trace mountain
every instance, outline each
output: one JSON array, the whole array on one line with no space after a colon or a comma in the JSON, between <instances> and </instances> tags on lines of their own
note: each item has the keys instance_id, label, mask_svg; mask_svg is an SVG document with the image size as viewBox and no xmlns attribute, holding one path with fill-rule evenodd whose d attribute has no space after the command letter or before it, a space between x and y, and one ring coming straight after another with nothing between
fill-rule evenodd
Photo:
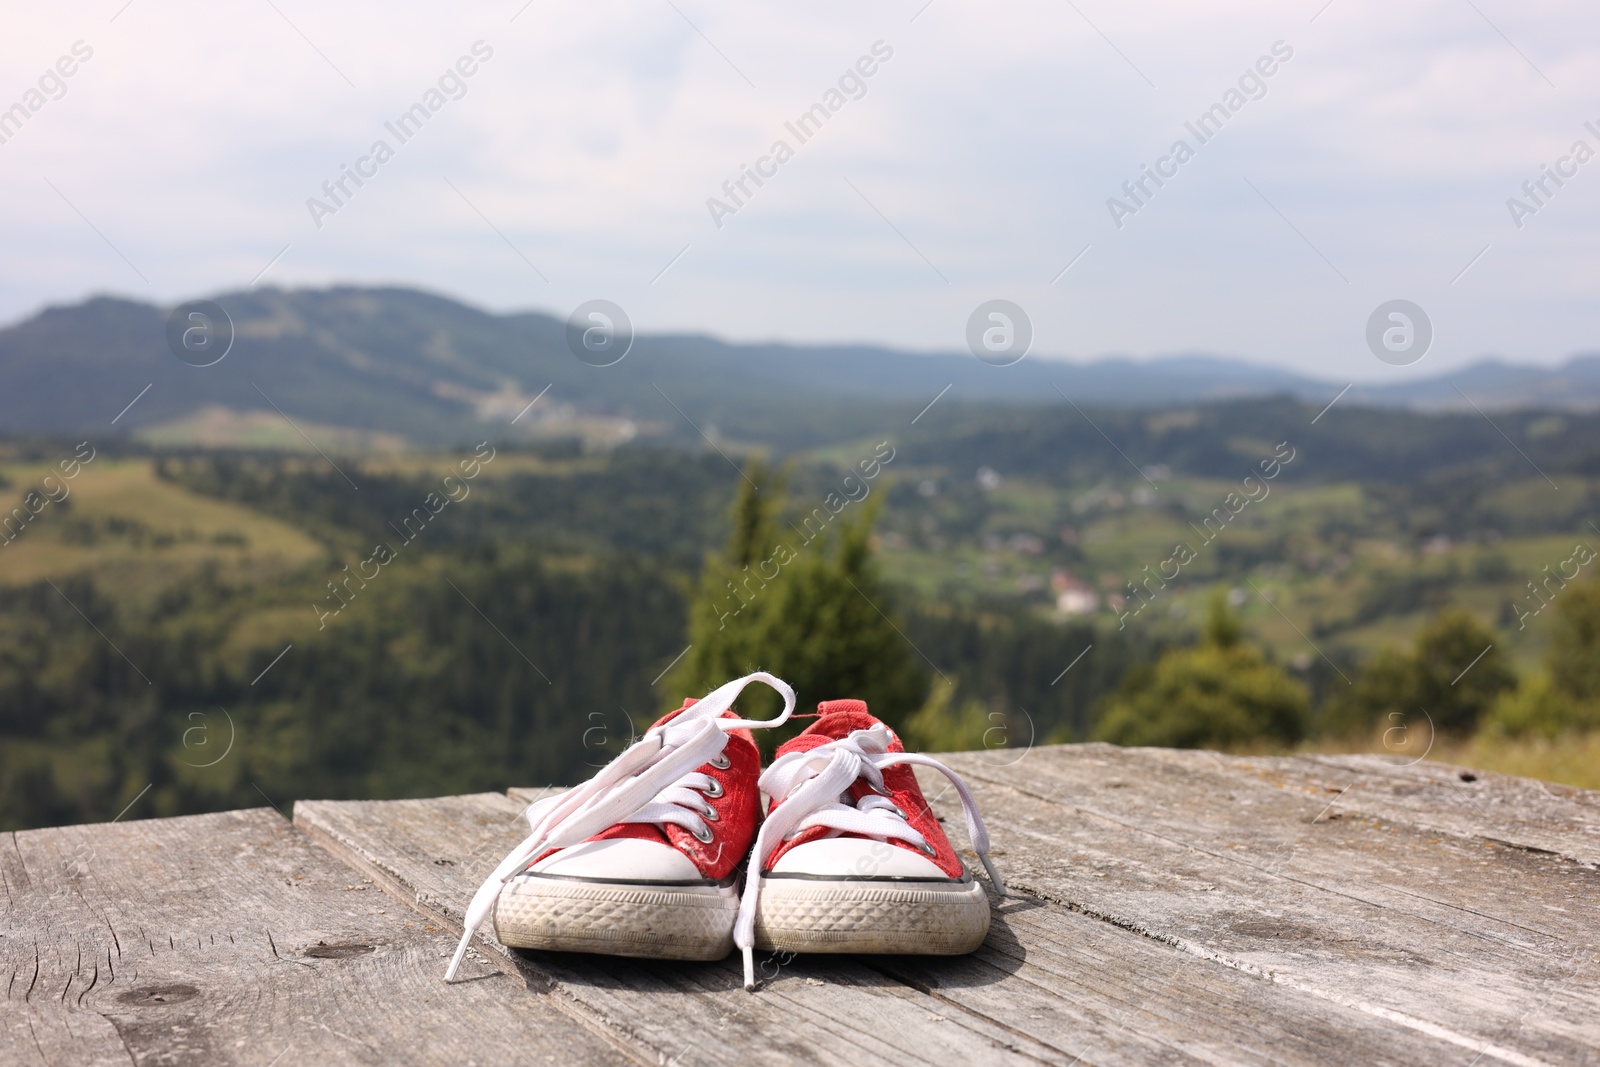
<instances>
[{"instance_id":1,"label":"mountain","mask_svg":"<svg viewBox=\"0 0 1600 1067\"><path fill-rule=\"evenodd\" d=\"M1588 411L1600 408L1600 354L1579 354L1557 368L1519 366L1492 359L1481 361L1451 374L1375 389L1357 387L1347 397L1359 403L1405 407L1421 410L1471 410L1466 398L1485 410L1507 410L1537 408Z\"/></svg>"},{"instance_id":2,"label":"mountain","mask_svg":"<svg viewBox=\"0 0 1600 1067\"><path fill-rule=\"evenodd\" d=\"M641 434L683 440L759 441L786 449L905 423L948 387L945 403L1059 405L1063 394L1085 407L1157 408L1280 393L1319 403L1336 395L1339 385L1251 363L1193 355L1138 362L1121 358L1080 365L1032 358L1000 369L961 353L917 354L880 347L732 344L699 335L641 335L623 360L610 367L591 367L567 350L563 321L540 312L494 315L440 296L410 289L338 287L318 290L247 290L214 297L233 322L235 340L224 360L205 368L176 359L166 342L168 309L107 296L49 309L0 332L0 433L129 433L155 442L303 445L307 438L341 449L519 435L575 436L613 444ZM1600 357L1589 356L1552 371L1486 362L1453 375L1453 381L1485 408L1515 405L1590 407L1600 404ZM1437 379L1353 391L1346 402L1430 408L1465 407L1449 380Z\"/></svg>"}]
</instances>

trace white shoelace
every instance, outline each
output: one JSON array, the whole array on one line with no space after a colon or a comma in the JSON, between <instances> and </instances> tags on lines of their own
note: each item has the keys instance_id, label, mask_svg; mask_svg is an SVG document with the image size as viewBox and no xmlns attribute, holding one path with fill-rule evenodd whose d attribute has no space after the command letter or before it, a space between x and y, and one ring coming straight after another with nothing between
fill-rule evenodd
<instances>
[{"instance_id":1,"label":"white shoelace","mask_svg":"<svg viewBox=\"0 0 1600 1067\"><path fill-rule=\"evenodd\" d=\"M844 738L806 751L789 753L774 761L760 777L760 788L778 804L762 824L751 854L733 938L742 952L746 990L756 989L753 960L754 930L761 875L766 858L775 845L813 827L827 827L835 833L854 833L884 841L891 839L905 841L925 851L929 848L926 839L906 821L905 813L884 796L883 768L901 764L913 764L935 768L949 779L960 796L970 841L1001 898L1006 895L1005 886L988 857L990 839L969 789L954 771L927 755L888 752L892 735L882 723L867 730L856 730ZM877 794L854 803L846 793L855 781L864 776Z\"/></svg>"},{"instance_id":2,"label":"white shoelace","mask_svg":"<svg viewBox=\"0 0 1600 1067\"><path fill-rule=\"evenodd\" d=\"M526 813L532 833L502 861L474 895L464 917L464 932L444 978L452 980L476 932L492 913L502 887L546 852L576 845L618 823L676 824L699 836L708 830L700 813L707 807L700 790L712 788L712 781L697 769L722 753L727 744L727 731L744 728L770 728L786 723L795 708L796 694L788 684L766 672L756 672L717 688L663 726L653 727L588 782L531 805ZM783 713L771 720L721 718L745 686L759 680L783 695Z\"/></svg>"}]
</instances>

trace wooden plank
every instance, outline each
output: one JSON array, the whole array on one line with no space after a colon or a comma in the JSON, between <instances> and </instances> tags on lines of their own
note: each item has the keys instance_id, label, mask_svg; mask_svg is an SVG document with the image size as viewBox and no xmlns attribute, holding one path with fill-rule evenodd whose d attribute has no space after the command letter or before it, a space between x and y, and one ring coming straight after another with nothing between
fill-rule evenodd
<instances>
[{"instance_id":1,"label":"wooden plank","mask_svg":"<svg viewBox=\"0 0 1600 1067\"><path fill-rule=\"evenodd\" d=\"M685 1058L709 1060L859 1062L864 1054L894 1062L1004 1059L1119 1064L1159 1062L1318 1063L1332 1044L1362 1063L1404 1063L1439 1058L1449 1047L1431 1037L1207 961L1040 900L1012 899L999 909L986 947L971 958L759 957L758 963L774 980L755 998L740 991L737 964L679 964L523 953L507 956L667 1058L712 1028L720 1045ZM454 924L475 885L473 873L490 868L521 834L520 805L483 795L422 802L302 804L296 820L428 912ZM772 1033L800 1035L800 1044L773 1050ZM985 1053L970 1031L999 1043Z\"/></svg>"},{"instance_id":2,"label":"wooden plank","mask_svg":"<svg viewBox=\"0 0 1600 1067\"><path fill-rule=\"evenodd\" d=\"M453 946L449 934L408 911L317 849L274 811L260 810L0 834L0 978L7 1004L0 1026L0 1062L7 1064L231 1064L466 1062L615 1063L621 1051L554 1009L513 977L486 972L485 979L443 991L436 976Z\"/></svg>"},{"instance_id":3,"label":"wooden plank","mask_svg":"<svg viewBox=\"0 0 1600 1067\"><path fill-rule=\"evenodd\" d=\"M1018 1033L1060 1041L1067 1034L1081 1062L1108 1065L1162 1063L1291 1064L1359 1063L1365 1065L1430 1063L1448 1060L1458 1051L1447 1042L1370 1015L1176 949L1042 898L1018 894L1002 908L984 946L970 957L936 963L911 957L884 957L868 963L957 1007L1005 1018Z\"/></svg>"},{"instance_id":4,"label":"wooden plank","mask_svg":"<svg viewBox=\"0 0 1600 1067\"><path fill-rule=\"evenodd\" d=\"M1452 836L1479 839L1554 855L1600 869L1600 793L1534 780L1436 763L1367 754L1281 758L1219 757L1233 772L1253 774L1283 790L1324 791L1339 797L1333 811L1368 815ZM1148 750L1152 758L1181 762L1202 758L1201 754L1163 750Z\"/></svg>"},{"instance_id":5,"label":"wooden plank","mask_svg":"<svg viewBox=\"0 0 1600 1067\"><path fill-rule=\"evenodd\" d=\"M1600 967L1590 967L1600 939L1592 904L1600 884L1598 872L1540 853L1451 837L1371 818L1326 818L1329 793L1283 788L1214 756L1090 746L1054 746L1025 752L956 754L945 758L971 782L1001 852L1002 869L1027 889L1090 916L1339 1005L1508 1062L1593 1063L1600 1044L1600 1023L1591 1007L1600 993ZM935 802L942 815L957 820L952 796ZM940 779L929 778L929 796L940 793Z\"/></svg>"},{"instance_id":6,"label":"wooden plank","mask_svg":"<svg viewBox=\"0 0 1600 1067\"><path fill-rule=\"evenodd\" d=\"M1515 779L1489 782L1466 816L1443 771L1311 759L1251 760L1197 753L1071 746L947 757L972 783L994 833L1000 869L1027 893L1000 906L989 941L971 957L757 957L772 980L758 997L743 993L735 959L709 966L509 952L487 942L456 986L438 980L475 881L522 835L521 805L495 794L424 801L301 804L295 815L327 853L265 811L0 835L0 980L8 984L0 1063L190 1063L516 1061L780 1062L1389 1063L1431 1062L1600 1063L1598 872L1580 861L1591 793L1569 798ZM925 782L940 814L959 823L957 808L937 777ZM1369 783L1372 810L1344 806ZM394 906L380 886L417 909Z\"/></svg>"},{"instance_id":7,"label":"wooden plank","mask_svg":"<svg viewBox=\"0 0 1600 1067\"><path fill-rule=\"evenodd\" d=\"M1064 1045L1020 1035L1005 1023L974 1012L956 1010L947 1003L872 970L851 957L759 958L769 982L758 996L744 992L737 957L711 964L513 951L500 946L486 930L478 941L488 953L521 971L533 985L570 998L588 1018L633 1044L645 1059L713 1064L1004 1062L1067 1062L1074 1055ZM423 912L459 933L463 909L484 874L525 835L524 804L496 793L428 800L373 802L299 802L294 812L296 824L335 854Z\"/></svg>"},{"instance_id":8,"label":"wooden plank","mask_svg":"<svg viewBox=\"0 0 1600 1067\"><path fill-rule=\"evenodd\" d=\"M1356 791L1329 784L1308 787L1258 760L1245 760L1204 752L1146 749L1112 749L1089 753L1063 748L1036 750L1039 760L1017 776L1009 768L995 776L990 758L971 754L954 757L979 776L1092 808L1106 816L1221 851L1235 851L1250 838L1276 851L1302 850L1302 863L1351 888L1358 885L1391 907L1446 926L1463 925L1491 937L1559 950L1561 942L1600 943L1600 914L1579 905L1594 881L1553 851L1511 844L1525 862L1490 863L1486 856L1505 843L1488 834L1445 835L1400 813L1392 818L1346 811L1342 803ZM1349 841L1330 835L1344 823L1351 827ZM1470 872L1464 877L1440 877L1456 867Z\"/></svg>"}]
</instances>

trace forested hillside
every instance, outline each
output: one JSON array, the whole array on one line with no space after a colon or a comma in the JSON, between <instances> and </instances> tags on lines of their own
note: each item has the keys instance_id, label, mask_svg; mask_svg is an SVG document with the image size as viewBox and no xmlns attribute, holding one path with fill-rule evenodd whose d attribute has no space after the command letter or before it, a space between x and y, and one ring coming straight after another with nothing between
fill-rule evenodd
<instances>
[{"instance_id":1,"label":"forested hillside","mask_svg":"<svg viewBox=\"0 0 1600 1067\"><path fill-rule=\"evenodd\" d=\"M143 813L172 814L312 796L402 796L494 788L507 781L564 782L582 777L683 696L657 680L685 649L687 600L703 555L725 537L736 474L720 456L640 449L588 456L565 447L495 451L464 495L421 524L415 515L461 460L442 456L327 464L282 455L98 453L73 482L71 495L43 511L0 551L0 811L10 827L110 818L137 795ZM1018 603L956 610L895 595L882 604L946 671L1016 717L1020 737L1074 724L1119 675L1119 638L1099 661L1052 690L1047 683L1060 648L1089 643L1090 624L1057 627ZM7 493L27 492L59 445L38 443L12 448ZM391 549L386 564L373 563L375 543Z\"/></svg>"},{"instance_id":2,"label":"forested hillside","mask_svg":"<svg viewBox=\"0 0 1600 1067\"><path fill-rule=\"evenodd\" d=\"M0 451L0 490L14 507L0 546L0 821L11 827L111 818L134 801L133 814L171 814L314 796L407 796L579 779L677 701L708 557L727 550L736 492L749 488L750 456L636 443L613 449L491 440L450 449L367 454L216 450L42 438L7 442ZM878 593L852 610L866 621L884 617L910 674L881 711L938 743L998 746L1085 738L1154 723L1170 689L1255 672L1303 737L1367 730L1394 701L1447 705L1467 730L1483 719L1565 730L1589 685L1568 665L1586 656L1580 598L1565 585L1592 579L1600 472L1600 419L1571 415L1434 416L1263 400L1149 413L1057 405L1030 410L979 408L946 400L919 419L786 457L765 476L785 485L773 536L804 552L819 528L874 513L865 566ZM1215 595L1238 622L1240 638L1201 636ZM1467 666L1480 690L1450 683ZM725 612L738 592L710 590Z\"/></svg>"}]
</instances>

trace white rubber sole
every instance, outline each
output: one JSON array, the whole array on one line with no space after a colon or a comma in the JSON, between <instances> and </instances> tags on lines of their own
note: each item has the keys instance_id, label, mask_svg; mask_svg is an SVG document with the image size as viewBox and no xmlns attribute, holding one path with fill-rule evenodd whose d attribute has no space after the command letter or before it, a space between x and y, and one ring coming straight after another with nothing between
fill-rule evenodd
<instances>
[{"instance_id":1,"label":"white rubber sole","mask_svg":"<svg viewBox=\"0 0 1600 1067\"><path fill-rule=\"evenodd\" d=\"M715 960L725 958L733 950L733 932L738 906L737 886L687 886L590 882L525 874L514 879L501 890L492 916L496 935L505 946L645 958Z\"/></svg>"},{"instance_id":2,"label":"white rubber sole","mask_svg":"<svg viewBox=\"0 0 1600 1067\"><path fill-rule=\"evenodd\" d=\"M805 953L852 953L950 955L970 953L982 944L990 927L991 909L982 884L973 879L962 882L871 879L826 880L807 878L763 877L755 926L756 949Z\"/></svg>"}]
</instances>

